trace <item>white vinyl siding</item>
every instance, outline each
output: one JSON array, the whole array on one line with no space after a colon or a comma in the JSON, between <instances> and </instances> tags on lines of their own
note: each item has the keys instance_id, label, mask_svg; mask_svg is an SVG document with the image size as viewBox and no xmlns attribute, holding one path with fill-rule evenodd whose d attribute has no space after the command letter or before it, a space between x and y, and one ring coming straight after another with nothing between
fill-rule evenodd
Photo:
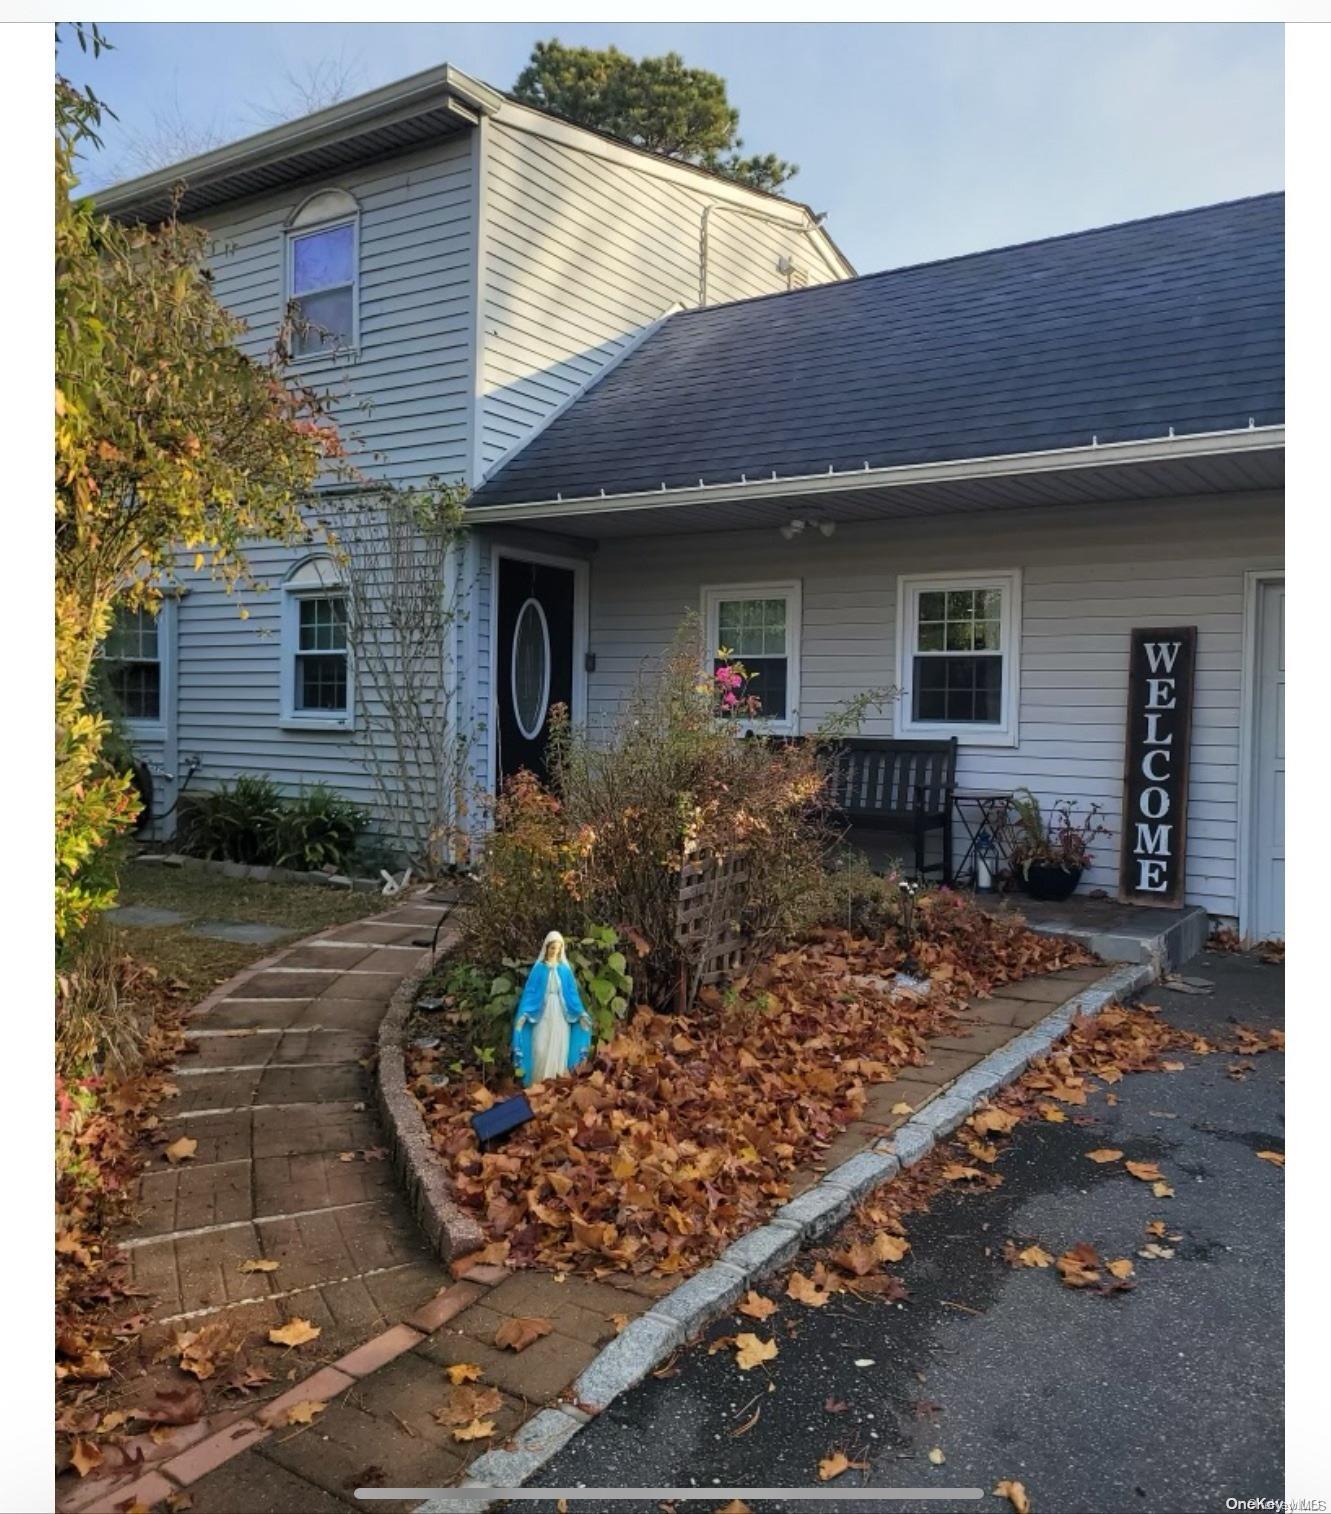
<instances>
[{"instance_id":1,"label":"white vinyl siding","mask_svg":"<svg viewBox=\"0 0 1331 1514\"><path fill-rule=\"evenodd\" d=\"M1102 803L1114 834L1098 843L1086 887L1116 887L1129 632L1136 625L1197 625L1199 637L1189 799L1187 899L1223 916L1235 913L1244 572L1283 562L1282 499L1270 494L1144 504L979 513L940 521L841 526L833 539L783 541L777 531L602 540L592 562L589 646L597 664L588 681L589 722L604 729L639 671L660 653L685 613L696 609L705 582L800 578L802 589L800 726L807 732L856 692L896 684L896 586L902 574L1022 570L1020 732L1017 746L962 746L957 781L964 788L1028 786L1046 803L1062 797ZM865 735L892 736L895 711L888 707L865 720Z\"/></svg>"},{"instance_id":2,"label":"white vinyl siding","mask_svg":"<svg viewBox=\"0 0 1331 1514\"><path fill-rule=\"evenodd\" d=\"M625 349L636 334L674 308L698 305L701 216L708 203L735 204L733 188L716 190L704 176L652 163L649 172L592 138L586 151L521 128L526 112L510 108L484 126L483 278L480 465L486 471ZM782 258L807 266L814 284L837 275L800 230L723 210L709 217L708 302L717 303L785 290ZM797 222L802 212L756 194L742 199L747 209Z\"/></svg>"},{"instance_id":3,"label":"white vinyl siding","mask_svg":"<svg viewBox=\"0 0 1331 1514\"><path fill-rule=\"evenodd\" d=\"M299 379L337 392L334 415L357 464L370 476L420 483L432 475L460 477L466 473L472 383L473 291L473 151L465 133L427 149L350 170L202 216L211 238L209 259L219 300L249 324L241 347L259 357L270 348L283 315L287 286L288 222L314 190L337 187L351 194L359 206L356 352L346 355L301 358Z\"/></svg>"}]
</instances>

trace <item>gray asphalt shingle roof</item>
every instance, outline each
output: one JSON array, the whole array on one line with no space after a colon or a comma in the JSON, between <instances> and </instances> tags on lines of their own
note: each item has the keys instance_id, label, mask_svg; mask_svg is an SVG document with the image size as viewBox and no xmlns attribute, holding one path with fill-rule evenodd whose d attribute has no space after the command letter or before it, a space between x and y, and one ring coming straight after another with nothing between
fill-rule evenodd
<instances>
[{"instance_id":1,"label":"gray asphalt shingle roof","mask_svg":"<svg viewBox=\"0 0 1331 1514\"><path fill-rule=\"evenodd\" d=\"M612 494L780 476L1003 455L1104 443L1283 422L1283 194L1272 194L672 316L471 496L476 505Z\"/></svg>"}]
</instances>

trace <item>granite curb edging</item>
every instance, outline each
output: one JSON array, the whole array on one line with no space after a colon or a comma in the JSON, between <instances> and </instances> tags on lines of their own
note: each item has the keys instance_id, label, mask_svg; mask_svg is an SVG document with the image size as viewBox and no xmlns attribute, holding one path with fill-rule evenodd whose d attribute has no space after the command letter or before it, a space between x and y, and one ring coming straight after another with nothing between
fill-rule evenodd
<instances>
[{"instance_id":1,"label":"granite curb edging","mask_svg":"<svg viewBox=\"0 0 1331 1514\"><path fill-rule=\"evenodd\" d=\"M485 1236L477 1222L459 1208L420 1112L406 1085L404 1034L418 991L435 966L435 953L427 951L415 969L401 980L380 1023L374 1083L376 1107L385 1130L392 1163L412 1213L432 1249L445 1263L485 1246Z\"/></svg>"},{"instance_id":2,"label":"granite curb edging","mask_svg":"<svg viewBox=\"0 0 1331 1514\"><path fill-rule=\"evenodd\" d=\"M599 1353L572 1385L574 1401L543 1408L502 1447L487 1452L475 1461L456 1490L419 1506L415 1514L484 1514L501 1489L519 1487L560 1450L584 1424L641 1381L683 1343L728 1311L749 1287L795 1258L802 1246L833 1229L872 1190L919 1162L991 1095L1020 1076L1032 1061L1046 1054L1079 1017L1095 1017L1113 1000L1134 994L1159 978L1154 964L1127 964L1112 970L1053 1009L1047 1015L940 1090L897 1131L844 1162L724 1251L718 1259L632 1321Z\"/></svg>"}]
</instances>

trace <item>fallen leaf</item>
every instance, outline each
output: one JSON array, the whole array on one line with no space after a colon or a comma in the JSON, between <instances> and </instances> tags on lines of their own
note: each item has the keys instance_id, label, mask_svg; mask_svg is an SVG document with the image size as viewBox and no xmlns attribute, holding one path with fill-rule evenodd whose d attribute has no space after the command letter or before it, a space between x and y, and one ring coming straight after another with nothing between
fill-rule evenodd
<instances>
[{"instance_id":1,"label":"fallen leaf","mask_svg":"<svg viewBox=\"0 0 1331 1514\"><path fill-rule=\"evenodd\" d=\"M510 1349L517 1353L523 1351L536 1340L550 1333L552 1329L552 1322L546 1317L513 1317L504 1321L495 1333L494 1343L497 1347Z\"/></svg>"},{"instance_id":2,"label":"fallen leaf","mask_svg":"<svg viewBox=\"0 0 1331 1514\"><path fill-rule=\"evenodd\" d=\"M743 1501L739 1499L733 1499L725 1505L716 1510L716 1514L753 1514L749 1506ZM562 1514L567 1514L567 1504L562 1512Z\"/></svg>"},{"instance_id":3,"label":"fallen leaf","mask_svg":"<svg viewBox=\"0 0 1331 1514\"><path fill-rule=\"evenodd\" d=\"M1098 1164L1103 1164L1119 1160L1123 1155L1123 1151L1113 1148L1099 1148L1086 1153L1087 1159Z\"/></svg>"},{"instance_id":4,"label":"fallen leaf","mask_svg":"<svg viewBox=\"0 0 1331 1514\"><path fill-rule=\"evenodd\" d=\"M863 1277L876 1269L879 1263L871 1247L862 1241L855 1241L843 1251L831 1254L830 1259L839 1267L858 1277Z\"/></svg>"},{"instance_id":5,"label":"fallen leaf","mask_svg":"<svg viewBox=\"0 0 1331 1514\"><path fill-rule=\"evenodd\" d=\"M905 1101L899 1101L891 1107L890 1113L893 1115L908 1115L914 1112L913 1106Z\"/></svg>"},{"instance_id":6,"label":"fallen leaf","mask_svg":"<svg viewBox=\"0 0 1331 1514\"><path fill-rule=\"evenodd\" d=\"M182 1136L165 1148L164 1154L168 1162L173 1165L193 1158L196 1152L198 1144L197 1139L186 1136Z\"/></svg>"},{"instance_id":7,"label":"fallen leaf","mask_svg":"<svg viewBox=\"0 0 1331 1514\"><path fill-rule=\"evenodd\" d=\"M446 1373L451 1383L455 1385L478 1380L482 1375L482 1368L478 1365L470 1363L457 1363L446 1367Z\"/></svg>"},{"instance_id":8,"label":"fallen leaf","mask_svg":"<svg viewBox=\"0 0 1331 1514\"><path fill-rule=\"evenodd\" d=\"M852 1462L843 1451L837 1450L818 1462L818 1472L820 1480L827 1481L835 1479L851 1468L863 1468L868 1464L864 1462Z\"/></svg>"},{"instance_id":9,"label":"fallen leaf","mask_svg":"<svg viewBox=\"0 0 1331 1514\"><path fill-rule=\"evenodd\" d=\"M1052 1104L1043 1104L1039 1106L1039 1111L1045 1120L1052 1123L1064 1123L1067 1119L1066 1113Z\"/></svg>"},{"instance_id":10,"label":"fallen leaf","mask_svg":"<svg viewBox=\"0 0 1331 1514\"><path fill-rule=\"evenodd\" d=\"M1161 1219L1154 1219L1147 1222L1145 1229L1145 1233L1149 1235L1163 1237L1166 1232L1166 1222Z\"/></svg>"},{"instance_id":11,"label":"fallen leaf","mask_svg":"<svg viewBox=\"0 0 1331 1514\"><path fill-rule=\"evenodd\" d=\"M968 1122L979 1134L998 1133L1008 1133L1018 1122L1019 1116L1013 1112L994 1107L978 1109L970 1118Z\"/></svg>"},{"instance_id":12,"label":"fallen leaf","mask_svg":"<svg viewBox=\"0 0 1331 1514\"><path fill-rule=\"evenodd\" d=\"M867 1358L854 1359L854 1366L858 1368L866 1368L875 1365L875 1359Z\"/></svg>"},{"instance_id":13,"label":"fallen leaf","mask_svg":"<svg viewBox=\"0 0 1331 1514\"><path fill-rule=\"evenodd\" d=\"M1256 1152L1256 1156L1260 1159L1282 1168L1285 1164L1285 1157L1284 1153L1271 1150L1265 1150Z\"/></svg>"},{"instance_id":14,"label":"fallen leaf","mask_svg":"<svg viewBox=\"0 0 1331 1514\"><path fill-rule=\"evenodd\" d=\"M78 1438L72 1444L70 1456L71 1462L81 1478L85 1477L103 1463L103 1453L97 1445L83 1438Z\"/></svg>"},{"instance_id":15,"label":"fallen leaf","mask_svg":"<svg viewBox=\"0 0 1331 1514\"><path fill-rule=\"evenodd\" d=\"M910 1249L910 1242L903 1237L897 1236L884 1231L876 1234L871 1245L875 1256L880 1262L899 1262Z\"/></svg>"},{"instance_id":16,"label":"fallen leaf","mask_svg":"<svg viewBox=\"0 0 1331 1514\"><path fill-rule=\"evenodd\" d=\"M326 1401L309 1400L300 1402L290 1408L287 1412L285 1423L291 1425L309 1425L313 1423L315 1418L327 1408Z\"/></svg>"},{"instance_id":17,"label":"fallen leaf","mask_svg":"<svg viewBox=\"0 0 1331 1514\"><path fill-rule=\"evenodd\" d=\"M742 1371L748 1371L764 1362L774 1359L778 1354L778 1347L775 1340L764 1341L750 1333L742 1333L735 1336L736 1354L736 1364Z\"/></svg>"},{"instance_id":18,"label":"fallen leaf","mask_svg":"<svg viewBox=\"0 0 1331 1514\"><path fill-rule=\"evenodd\" d=\"M767 1320L779 1307L773 1300L751 1289L738 1306L738 1312L759 1321Z\"/></svg>"},{"instance_id":19,"label":"fallen leaf","mask_svg":"<svg viewBox=\"0 0 1331 1514\"><path fill-rule=\"evenodd\" d=\"M830 1395L826 1400L824 1406L825 1412L832 1413L841 1413L846 1411L850 1407L847 1401L837 1399Z\"/></svg>"},{"instance_id":20,"label":"fallen leaf","mask_svg":"<svg viewBox=\"0 0 1331 1514\"><path fill-rule=\"evenodd\" d=\"M435 1420L441 1425L448 1427L465 1425L498 1413L502 1409L503 1399L499 1391L487 1385L477 1387L465 1385L455 1385L450 1391L447 1402L433 1413Z\"/></svg>"},{"instance_id":21,"label":"fallen leaf","mask_svg":"<svg viewBox=\"0 0 1331 1514\"><path fill-rule=\"evenodd\" d=\"M1161 1180L1163 1176L1156 1162L1149 1162L1125 1161L1124 1165L1126 1170L1133 1176L1142 1181L1156 1181Z\"/></svg>"},{"instance_id":22,"label":"fallen leaf","mask_svg":"<svg viewBox=\"0 0 1331 1514\"><path fill-rule=\"evenodd\" d=\"M613 1325L617 1334L621 1333L626 1328L630 1321L631 1316L625 1313L617 1313L607 1316Z\"/></svg>"},{"instance_id":23,"label":"fallen leaf","mask_svg":"<svg viewBox=\"0 0 1331 1514\"><path fill-rule=\"evenodd\" d=\"M1031 1514L1031 1505L1023 1484L1019 1481L1005 1479L998 1482L993 1491L994 1496L1007 1498L1015 1514Z\"/></svg>"},{"instance_id":24,"label":"fallen leaf","mask_svg":"<svg viewBox=\"0 0 1331 1514\"><path fill-rule=\"evenodd\" d=\"M1157 1198L1162 1198L1173 1197L1175 1193L1174 1189L1164 1180L1153 1182L1152 1187L1153 1195Z\"/></svg>"},{"instance_id":25,"label":"fallen leaf","mask_svg":"<svg viewBox=\"0 0 1331 1514\"><path fill-rule=\"evenodd\" d=\"M182 1491L168 1496L165 1502L168 1514L185 1514L193 1508L193 1498L189 1493Z\"/></svg>"},{"instance_id":26,"label":"fallen leaf","mask_svg":"<svg viewBox=\"0 0 1331 1514\"><path fill-rule=\"evenodd\" d=\"M1037 1268L1048 1268L1054 1264L1055 1257L1037 1244L1033 1243L1019 1250L1010 1240L1004 1248L1004 1258L1010 1265Z\"/></svg>"},{"instance_id":27,"label":"fallen leaf","mask_svg":"<svg viewBox=\"0 0 1331 1514\"><path fill-rule=\"evenodd\" d=\"M810 1307L821 1308L828 1302L830 1295L826 1290L820 1287L811 1279L798 1272L793 1272L789 1279L786 1292L789 1297Z\"/></svg>"},{"instance_id":28,"label":"fallen leaf","mask_svg":"<svg viewBox=\"0 0 1331 1514\"><path fill-rule=\"evenodd\" d=\"M1160 1246L1157 1242L1150 1242L1138 1250L1137 1255L1147 1259L1171 1259L1176 1254L1172 1248Z\"/></svg>"},{"instance_id":29,"label":"fallen leaf","mask_svg":"<svg viewBox=\"0 0 1331 1514\"><path fill-rule=\"evenodd\" d=\"M943 1450L938 1447L933 1447L928 1454L928 1459L930 1463L936 1466L940 1466L944 1464L946 1459Z\"/></svg>"},{"instance_id":30,"label":"fallen leaf","mask_svg":"<svg viewBox=\"0 0 1331 1514\"><path fill-rule=\"evenodd\" d=\"M1173 1060L1165 1060L1160 1063L1161 1070L1170 1073L1178 1073L1185 1069L1186 1064Z\"/></svg>"},{"instance_id":31,"label":"fallen leaf","mask_svg":"<svg viewBox=\"0 0 1331 1514\"><path fill-rule=\"evenodd\" d=\"M1115 1278L1124 1279L1130 1277L1135 1270L1132 1261L1127 1258L1112 1259L1105 1264L1107 1269Z\"/></svg>"},{"instance_id":32,"label":"fallen leaf","mask_svg":"<svg viewBox=\"0 0 1331 1514\"><path fill-rule=\"evenodd\" d=\"M1083 1241L1070 1249L1057 1259L1055 1264L1064 1283L1073 1288L1089 1286L1100 1281L1100 1259L1094 1249Z\"/></svg>"},{"instance_id":33,"label":"fallen leaf","mask_svg":"<svg viewBox=\"0 0 1331 1514\"><path fill-rule=\"evenodd\" d=\"M297 1317L293 1317L280 1327L271 1328L268 1333L268 1340L272 1343L291 1347L295 1347L316 1339L321 1333L321 1328L313 1325L310 1321Z\"/></svg>"},{"instance_id":34,"label":"fallen leaf","mask_svg":"<svg viewBox=\"0 0 1331 1514\"><path fill-rule=\"evenodd\" d=\"M278 1270L281 1265L278 1261L270 1259L256 1259L243 1260L239 1265L239 1271L246 1274L255 1273L268 1273Z\"/></svg>"},{"instance_id":35,"label":"fallen leaf","mask_svg":"<svg viewBox=\"0 0 1331 1514\"><path fill-rule=\"evenodd\" d=\"M467 1425L452 1430L452 1438L458 1442L466 1442L493 1437L495 1430L494 1422L477 1419Z\"/></svg>"}]
</instances>

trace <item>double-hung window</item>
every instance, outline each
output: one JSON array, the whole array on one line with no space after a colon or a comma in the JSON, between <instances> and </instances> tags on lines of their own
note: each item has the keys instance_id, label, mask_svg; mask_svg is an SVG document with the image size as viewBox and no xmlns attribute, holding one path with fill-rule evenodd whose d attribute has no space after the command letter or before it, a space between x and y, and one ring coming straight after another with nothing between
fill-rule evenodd
<instances>
[{"instance_id":1,"label":"double-hung window","mask_svg":"<svg viewBox=\"0 0 1331 1514\"><path fill-rule=\"evenodd\" d=\"M898 676L902 691L898 723L900 735L957 735L964 743L1015 746L1017 739L1018 670L1020 576L1016 571L989 575L924 575L899 579Z\"/></svg>"},{"instance_id":2,"label":"double-hung window","mask_svg":"<svg viewBox=\"0 0 1331 1514\"><path fill-rule=\"evenodd\" d=\"M356 346L358 337L358 211L354 199L341 191L322 191L305 203L287 233L287 289L292 329L291 350L298 356L344 351Z\"/></svg>"},{"instance_id":3,"label":"double-hung window","mask_svg":"<svg viewBox=\"0 0 1331 1514\"><path fill-rule=\"evenodd\" d=\"M348 629L348 598L327 559L312 559L299 567L283 587L283 718L288 725L322 729L348 729L353 725L354 685Z\"/></svg>"},{"instance_id":4,"label":"double-hung window","mask_svg":"<svg viewBox=\"0 0 1331 1514\"><path fill-rule=\"evenodd\" d=\"M713 672L724 659L742 664L749 678L744 694L757 698L758 710L754 723L775 733L792 734L798 730L799 708L799 680L800 586L794 582L710 587L703 590L704 628Z\"/></svg>"},{"instance_id":5,"label":"double-hung window","mask_svg":"<svg viewBox=\"0 0 1331 1514\"><path fill-rule=\"evenodd\" d=\"M146 608L122 608L116 611L112 627L102 648L102 657L109 689L118 712L127 722L155 724L162 720L163 684L162 651L158 618Z\"/></svg>"}]
</instances>

